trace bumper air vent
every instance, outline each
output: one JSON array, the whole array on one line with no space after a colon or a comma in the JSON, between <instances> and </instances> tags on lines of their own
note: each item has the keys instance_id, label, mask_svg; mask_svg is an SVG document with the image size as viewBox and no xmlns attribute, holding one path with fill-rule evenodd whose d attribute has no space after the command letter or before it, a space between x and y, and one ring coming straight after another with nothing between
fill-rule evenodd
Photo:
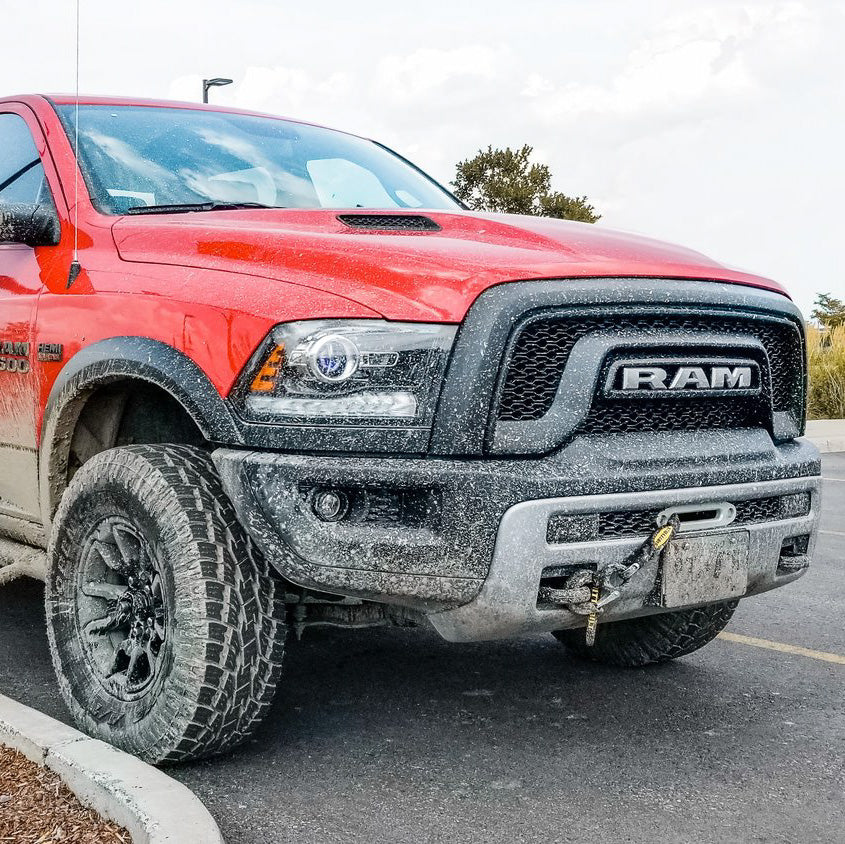
<instances>
[{"instance_id":1,"label":"bumper air vent","mask_svg":"<svg viewBox=\"0 0 845 844\"><path fill-rule=\"evenodd\" d=\"M546 541L550 544L590 541L597 539L624 539L647 536L655 529L660 508L649 510L627 511L614 511L576 516L564 514L553 515L548 521ZM806 516L810 511L811 503L809 494L803 493L797 495L775 496L733 501L737 514L730 527L762 523Z\"/></svg>"},{"instance_id":2,"label":"bumper air vent","mask_svg":"<svg viewBox=\"0 0 845 844\"><path fill-rule=\"evenodd\" d=\"M343 502L343 513L336 521L341 523L364 524L381 527L422 528L437 529L440 525L441 504L439 492L431 488L409 489L369 486L329 486L301 483L298 491L305 510L312 510L317 493L328 491L335 493Z\"/></svg>"}]
</instances>

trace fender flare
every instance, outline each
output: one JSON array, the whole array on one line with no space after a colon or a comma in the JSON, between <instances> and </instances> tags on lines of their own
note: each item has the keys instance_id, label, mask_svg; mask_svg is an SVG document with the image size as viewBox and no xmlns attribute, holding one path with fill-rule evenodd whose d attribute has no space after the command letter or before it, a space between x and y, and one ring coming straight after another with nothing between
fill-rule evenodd
<instances>
[{"instance_id":1,"label":"fender flare","mask_svg":"<svg viewBox=\"0 0 845 844\"><path fill-rule=\"evenodd\" d=\"M182 352L160 341L138 336L123 336L100 341L82 349L67 362L54 383L46 403L42 421L39 454L39 489L42 517L48 537L52 518L64 488L73 431L86 400L97 388L129 378L148 382L164 390L180 403L206 439L213 442L237 445L243 442L242 433L229 406L202 370Z\"/></svg>"}]
</instances>

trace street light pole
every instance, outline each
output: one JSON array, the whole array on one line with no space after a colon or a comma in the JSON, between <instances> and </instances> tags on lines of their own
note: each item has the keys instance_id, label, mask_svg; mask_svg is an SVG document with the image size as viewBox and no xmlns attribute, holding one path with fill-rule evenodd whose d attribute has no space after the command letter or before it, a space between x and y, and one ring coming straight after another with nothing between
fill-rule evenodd
<instances>
[{"instance_id":1,"label":"street light pole","mask_svg":"<svg viewBox=\"0 0 845 844\"><path fill-rule=\"evenodd\" d=\"M223 78L219 78L203 79L203 103L208 103L208 92L209 88L223 86L231 84L234 81L231 79Z\"/></svg>"}]
</instances>

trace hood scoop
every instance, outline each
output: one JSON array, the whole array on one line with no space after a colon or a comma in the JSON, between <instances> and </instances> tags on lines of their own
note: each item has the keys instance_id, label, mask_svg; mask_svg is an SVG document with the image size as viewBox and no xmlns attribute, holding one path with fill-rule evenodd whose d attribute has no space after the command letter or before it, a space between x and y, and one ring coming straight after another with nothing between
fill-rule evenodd
<instances>
[{"instance_id":1,"label":"hood scoop","mask_svg":"<svg viewBox=\"0 0 845 844\"><path fill-rule=\"evenodd\" d=\"M441 226L431 218L418 214L341 214L336 218L348 227L377 231L441 231Z\"/></svg>"}]
</instances>

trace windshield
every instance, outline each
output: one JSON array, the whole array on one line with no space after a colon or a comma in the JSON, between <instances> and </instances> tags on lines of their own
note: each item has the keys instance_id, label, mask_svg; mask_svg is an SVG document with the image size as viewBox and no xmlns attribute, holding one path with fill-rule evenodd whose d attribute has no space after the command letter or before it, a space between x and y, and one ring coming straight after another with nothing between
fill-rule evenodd
<instances>
[{"instance_id":1,"label":"windshield","mask_svg":"<svg viewBox=\"0 0 845 844\"><path fill-rule=\"evenodd\" d=\"M375 209L417 208L451 210L461 207L448 193L420 171L379 144L340 132L274 118L178 108L87 105L79 106L79 147L81 167L94 205L103 213L122 214L130 208L202 203L244 203L286 208ZM64 105L56 107L70 138L74 135L75 105Z\"/></svg>"}]
</instances>

